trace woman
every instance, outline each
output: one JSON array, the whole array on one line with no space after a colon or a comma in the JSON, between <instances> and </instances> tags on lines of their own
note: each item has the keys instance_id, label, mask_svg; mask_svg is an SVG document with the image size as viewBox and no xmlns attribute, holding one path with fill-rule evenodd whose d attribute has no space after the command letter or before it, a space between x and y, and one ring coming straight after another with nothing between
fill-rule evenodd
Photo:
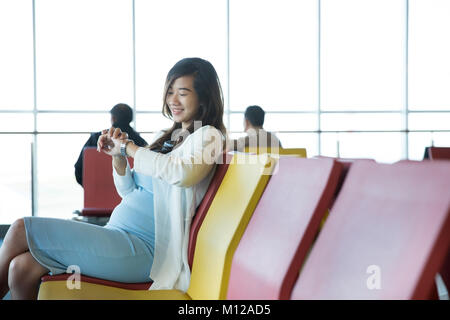
<instances>
[{"instance_id":1,"label":"woman","mask_svg":"<svg viewBox=\"0 0 450 320\"><path fill-rule=\"evenodd\" d=\"M114 209L109 222L105 227L67 220L36 217L26 217L13 222L0 249L0 296L4 296L10 288L11 299L33 299L37 297L41 276L48 273L55 274L65 273L68 267L76 266L84 275L122 282L144 282L154 280L150 289L178 289L186 291L189 285L190 272L187 260L187 251L190 225L196 208L201 201L214 173L215 160L219 159L225 142L226 131L223 122L223 99L219 80L215 69L209 62L199 58L188 58L177 62L169 72L165 83L163 113L174 120L172 128L159 134L149 148L137 147L120 129L112 127L109 131L104 130L98 141L98 150L112 155L114 183L123 201ZM130 170L125 154L134 158L134 171Z\"/></svg>"}]
</instances>

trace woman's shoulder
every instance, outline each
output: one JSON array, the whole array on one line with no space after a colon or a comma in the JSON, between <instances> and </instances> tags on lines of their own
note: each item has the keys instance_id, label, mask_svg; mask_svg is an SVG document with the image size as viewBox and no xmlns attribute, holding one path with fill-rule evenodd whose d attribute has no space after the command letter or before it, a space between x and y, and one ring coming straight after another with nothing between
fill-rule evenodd
<instances>
[{"instance_id":1,"label":"woman's shoulder","mask_svg":"<svg viewBox=\"0 0 450 320\"><path fill-rule=\"evenodd\" d=\"M197 131L202 130L200 131L207 132L217 132L222 133L218 129L211 125L206 125L204 126L203 126L196 130Z\"/></svg>"},{"instance_id":2,"label":"woman's shoulder","mask_svg":"<svg viewBox=\"0 0 450 320\"><path fill-rule=\"evenodd\" d=\"M203 126L194 131L191 135L193 139L200 139L213 136L221 137L223 140L223 136L222 132L213 126L209 125L204 125L206 126Z\"/></svg>"}]
</instances>

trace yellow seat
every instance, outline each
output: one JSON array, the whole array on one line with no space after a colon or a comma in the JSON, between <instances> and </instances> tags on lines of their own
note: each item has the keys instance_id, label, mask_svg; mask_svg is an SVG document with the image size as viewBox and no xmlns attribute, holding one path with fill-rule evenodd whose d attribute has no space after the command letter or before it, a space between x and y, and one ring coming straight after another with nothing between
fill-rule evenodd
<instances>
[{"instance_id":1,"label":"yellow seat","mask_svg":"<svg viewBox=\"0 0 450 320\"><path fill-rule=\"evenodd\" d=\"M253 155L236 152L198 233L192 269L190 285L186 293L178 290L128 290L98 284L81 282L81 289L69 289L65 281L50 281L42 283L39 291L38 300L67 299L86 300L93 299L106 299L137 300L141 299L162 300L207 299L212 300L225 299L233 255L257 204L270 177L269 172L273 167L274 159L267 154L259 155Z\"/></svg>"},{"instance_id":2,"label":"yellow seat","mask_svg":"<svg viewBox=\"0 0 450 320\"><path fill-rule=\"evenodd\" d=\"M273 150L270 148L244 147L246 148L244 149L246 153L261 154L267 153L274 157L285 156L295 156L303 158L307 158L307 152L305 148L274 148Z\"/></svg>"}]
</instances>

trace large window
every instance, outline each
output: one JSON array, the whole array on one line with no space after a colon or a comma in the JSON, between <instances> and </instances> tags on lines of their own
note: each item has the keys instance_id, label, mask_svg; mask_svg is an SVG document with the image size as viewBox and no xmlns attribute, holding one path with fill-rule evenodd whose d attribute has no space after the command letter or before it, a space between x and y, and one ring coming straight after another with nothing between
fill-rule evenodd
<instances>
[{"instance_id":1,"label":"large window","mask_svg":"<svg viewBox=\"0 0 450 320\"><path fill-rule=\"evenodd\" d=\"M157 1L135 0L135 44L136 52L135 56L136 98L137 113L136 118L137 126L140 131L157 131L170 126L171 122L160 116L163 104L163 94L164 84L168 71L176 62L185 57L201 57L211 62L217 70L224 92L227 88L226 73L227 52L226 31L226 1L222 0L211 1L207 0L197 0L191 1L175 0Z\"/></svg>"},{"instance_id":2,"label":"large window","mask_svg":"<svg viewBox=\"0 0 450 320\"><path fill-rule=\"evenodd\" d=\"M405 35L406 29L404 0L321 0L321 110L401 110L404 105L404 75Z\"/></svg>"},{"instance_id":3,"label":"large window","mask_svg":"<svg viewBox=\"0 0 450 320\"><path fill-rule=\"evenodd\" d=\"M318 89L317 76L318 42L317 33L318 29L317 12L318 8L316 1L281 0L276 2L268 0L250 0L246 1L232 0L230 6L230 100L231 110L243 110L250 105L257 104L269 111L286 110L292 111L307 110L316 110Z\"/></svg>"},{"instance_id":4,"label":"large window","mask_svg":"<svg viewBox=\"0 0 450 320\"><path fill-rule=\"evenodd\" d=\"M409 106L410 110L444 110L449 111L450 107L450 42L445 40L449 37L450 23L450 1L446 0L410 0L409 17L410 24L409 37ZM447 121L446 129L450 129L450 122ZM429 125L428 129L433 129Z\"/></svg>"},{"instance_id":5,"label":"large window","mask_svg":"<svg viewBox=\"0 0 450 320\"><path fill-rule=\"evenodd\" d=\"M36 4L35 16L36 20L36 62L37 104L38 109L49 110L109 110L115 103L122 102L131 104L133 100L133 72L132 65L133 61L132 40L132 9L129 1L113 0L38 0Z\"/></svg>"},{"instance_id":6,"label":"large window","mask_svg":"<svg viewBox=\"0 0 450 320\"><path fill-rule=\"evenodd\" d=\"M13 222L18 218L25 216L30 216L32 212L32 165L31 156L32 136L19 134L6 134L1 135L4 150L7 150L7 154L2 153L0 160L0 192L1 196L0 207L0 224L9 224Z\"/></svg>"},{"instance_id":7,"label":"large window","mask_svg":"<svg viewBox=\"0 0 450 320\"><path fill-rule=\"evenodd\" d=\"M33 109L34 102L33 63L33 30L32 26L33 20L31 2L22 0L2 0L0 3L0 41L1 45L0 56L0 110L29 110ZM3 126L0 130L4 131Z\"/></svg>"},{"instance_id":8,"label":"large window","mask_svg":"<svg viewBox=\"0 0 450 320\"><path fill-rule=\"evenodd\" d=\"M171 125L171 121L161 116L163 86L166 75L175 62L184 57L200 56L211 61L219 74L225 99L225 122L233 139L243 135L243 112L248 105L259 105L266 110L265 129L276 132L284 147L305 147L309 156L321 155L371 159L391 163L405 158L421 160L426 146L450 146L450 46L447 40L450 35L450 1L445 0L193 0L1 0L0 8L0 135L7 143L8 156L0 160L0 190L4 196L0 204L0 223L10 223L25 214L69 218L73 210L80 209L83 202L82 188L75 181L73 165L90 133L110 126L109 109L119 102L128 103L136 112L134 126L148 142L152 142L155 132Z\"/></svg>"}]
</instances>

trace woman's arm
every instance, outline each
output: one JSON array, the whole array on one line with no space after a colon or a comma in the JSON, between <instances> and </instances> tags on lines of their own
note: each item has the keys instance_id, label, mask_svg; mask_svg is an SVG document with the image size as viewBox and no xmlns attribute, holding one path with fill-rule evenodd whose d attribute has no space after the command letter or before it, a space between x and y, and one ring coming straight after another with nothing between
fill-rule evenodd
<instances>
[{"instance_id":1,"label":"woman's arm","mask_svg":"<svg viewBox=\"0 0 450 320\"><path fill-rule=\"evenodd\" d=\"M122 198L127 194L135 189L136 185L132 176L131 171L126 158L120 154L120 144L127 140L128 136L126 133L122 133L118 128L112 128L109 130L103 130L101 135L98 140L97 146L97 150L112 156L113 176L116 189L119 194Z\"/></svg>"},{"instance_id":2,"label":"woman's arm","mask_svg":"<svg viewBox=\"0 0 450 320\"><path fill-rule=\"evenodd\" d=\"M206 177L214 166L223 149L223 137L219 130L211 126L206 126L197 130L180 146L181 150L167 154L157 153L145 148L135 148L130 142L127 146L127 154L134 157L134 165L135 171L161 179L171 184L181 187L189 187L196 184Z\"/></svg>"},{"instance_id":3,"label":"woman's arm","mask_svg":"<svg viewBox=\"0 0 450 320\"><path fill-rule=\"evenodd\" d=\"M123 166L123 171L119 172L114 165L113 161L113 178L116 189L119 195L123 198L127 194L133 191L137 187L133 177L131 169L125 157L122 157L125 164L121 164L120 166L124 165ZM123 160L118 160L121 161Z\"/></svg>"},{"instance_id":4,"label":"woman's arm","mask_svg":"<svg viewBox=\"0 0 450 320\"><path fill-rule=\"evenodd\" d=\"M125 157L121 155L114 155L116 156L112 156L112 161L113 167L117 173L118 175L123 176L125 175L125 173L127 165L127 161Z\"/></svg>"}]
</instances>

